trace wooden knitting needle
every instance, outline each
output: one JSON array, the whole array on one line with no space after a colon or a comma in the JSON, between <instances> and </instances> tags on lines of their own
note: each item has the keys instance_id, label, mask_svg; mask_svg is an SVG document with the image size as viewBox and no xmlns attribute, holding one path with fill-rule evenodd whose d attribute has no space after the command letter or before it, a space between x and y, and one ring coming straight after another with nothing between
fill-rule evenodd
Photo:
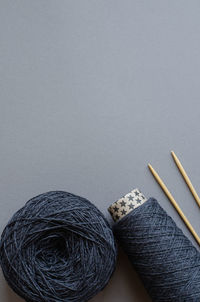
<instances>
[{"instance_id":1,"label":"wooden knitting needle","mask_svg":"<svg viewBox=\"0 0 200 302\"><path fill-rule=\"evenodd\" d=\"M171 154L179 170L183 177L191 192L199 207L200 207L200 199L197 193L190 180L178 158L174 152L175 151L171 151Z\"/></svg>"},{"instance_id":2,"label":"wooden knitting needle","mask_svg":"<svg viewBox=\"0 0 200 302\"><path fill-rule=\"evenodd\" d=\"M194 229L187 218L184 214L179 206L170 192L166 186L157 173L149 163L148 166L151 172L155 178L158 183L161 187L168 198L180 216L189 230L192 234L195 239L200 246L200 237L199 237Z\"/></svg>"}]
</instances>

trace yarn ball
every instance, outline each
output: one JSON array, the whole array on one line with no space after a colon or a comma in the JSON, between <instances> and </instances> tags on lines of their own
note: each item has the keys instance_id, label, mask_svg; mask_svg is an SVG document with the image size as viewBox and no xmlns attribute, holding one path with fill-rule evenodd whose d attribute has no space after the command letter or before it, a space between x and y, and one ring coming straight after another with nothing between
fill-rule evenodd
<instances>
[{"instance_id":1,"label":"yarn ball","mask_svg":"<svg viewBox=\"0 0 200 302\"><path fill-rule=\"evenodd\" d=\"M101 212L89 201L82 197L62 191L51 191L32 198L19 210L14 214L2 233L0 245L0 261L4 276L8 283L14 291L28 302L66 302L68 301L79 302L87 301L104 288L108 282L115 268L116 260L116 246L112 231L108 223Z\"/></svg>"},{"instance_id":2,"label":"yarn ball","mask_svg":"<svg viewBox=\"0 0 200 302\"><path fill-rule=\"evenodd\" d=\"M114 233L128 256L132 264L137 271L151 297L153 302L200 302L200 252L194 247L190 241L177 226L173 220L165 211L154 198L150 199L125 216L114 225Z\"/></svg>"}]
</instances>

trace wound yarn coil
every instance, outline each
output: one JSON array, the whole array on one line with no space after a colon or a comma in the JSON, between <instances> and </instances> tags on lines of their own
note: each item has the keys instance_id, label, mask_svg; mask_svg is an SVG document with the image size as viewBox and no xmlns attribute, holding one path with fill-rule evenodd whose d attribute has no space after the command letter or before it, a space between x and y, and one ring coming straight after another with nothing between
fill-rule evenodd
<instances>
[{"instance_id":1,"label":"wound yarn coil","mask_svg":"<svg viewBox=\"0 0 200 302\"><path fill-rule=\"evenodd\" d=\"M14 291L28 302L80 302L87 301L94 296L106 286L115 268L116 262L116 246L112 231L108 223L101 212L89 201L82 197L62 191L51 191L32 198L19 210L14 214L2 233L0 245L0 261L4 276L8 283Z\"/></svg>"}]
</instances>

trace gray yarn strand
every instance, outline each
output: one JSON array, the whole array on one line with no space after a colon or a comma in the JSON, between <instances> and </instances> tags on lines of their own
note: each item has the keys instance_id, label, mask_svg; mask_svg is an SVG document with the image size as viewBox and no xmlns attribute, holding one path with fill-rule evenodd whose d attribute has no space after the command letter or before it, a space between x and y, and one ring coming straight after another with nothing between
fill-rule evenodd
<instances>
[{"instance_id":1,"label":"gray yarn strand","mask_svg":"<svg viewBox=\"0 0 200 302\"><path fill-rule=\"evenodd\" d=\"M25 206L15 213L5 228L1 236L0 251L0 256L1 266L6 280L13 290L28 302L82 302L87 301L95 295L106 286L115 268L116 260L116 246L112 231L108 223L101 212L90 202L86 199L67 192L59 191L52 191L37 196L28 201Z\"/></svg>"},{"instance_id":2,"label":"gray yarn strand","mask_svg":"<svg viewBox=\"0 0 200 302\"><path fill-rule=\"evenodd\" d=\"M176 225L174 221L167 214L154 198L153 197L121 219L114 227L114 232L120 244L128 256L132 264L136 269L152 299L155 302L200 302L200 253L183 233Z\"/></svg>"}]
</instances>

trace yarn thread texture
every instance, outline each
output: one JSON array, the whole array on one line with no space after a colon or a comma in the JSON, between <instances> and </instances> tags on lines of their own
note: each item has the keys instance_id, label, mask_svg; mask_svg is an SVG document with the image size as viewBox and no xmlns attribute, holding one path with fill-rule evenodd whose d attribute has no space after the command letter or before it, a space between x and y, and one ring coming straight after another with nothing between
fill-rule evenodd
<instances>
[{"instance_id":1,"label":"yarn thread texture","mask_svg":"<svg viewBox=\"0 0 200 302\"><path fill-rule=\"evenodd\" d=\"M143 204L125 216L114 225L113 231L119 242L128 256L132 264L137 271L153 301L158 302L200 302L200 253L178 227L154 198L151 198Z\"/></svg>"},{"instance_id":2,"label":"yarn thread texture","mask_svg":"<svg viewBox=\"0 0 200 302\"><path fill-rule=\"evenodd\" d=\"M115 268L116 260L116 246L112 231L108 223L101 212L88 200L76 195L62 191L52 191L40 195L33 198L26 203L24 207L17 211L13 216L2 233L0 247L0 260L2 269L6 280L14 291L28 302L76 302L82 302L87 301L104 288L108 282Z\"/></svg>"}]
</instances>

